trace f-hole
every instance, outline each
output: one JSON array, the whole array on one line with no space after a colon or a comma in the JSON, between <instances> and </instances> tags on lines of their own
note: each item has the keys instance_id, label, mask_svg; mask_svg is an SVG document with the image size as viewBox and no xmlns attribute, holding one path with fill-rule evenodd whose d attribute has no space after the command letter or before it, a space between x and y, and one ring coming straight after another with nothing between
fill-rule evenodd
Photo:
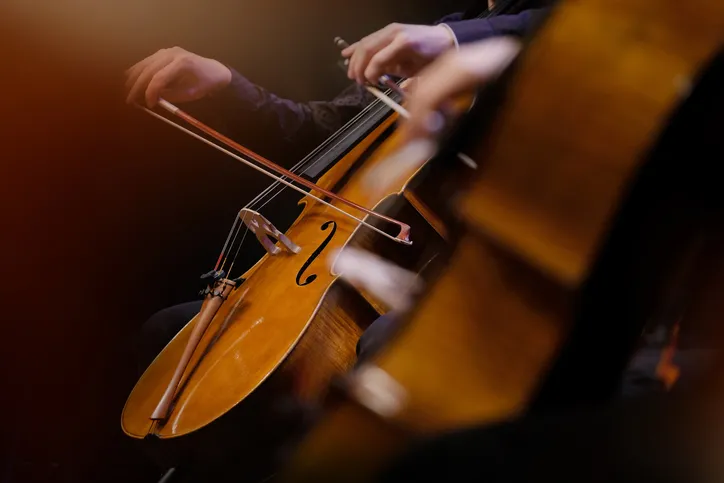
<instances>
[{"instance_id":1,"label":"f-hole","mask_svg":"<svg viewBox=\"0 0 724 483\"><path fill-rule=\"evenodd\" d=\"M296 277L296 282L298 286L305 286L313 282L317 278L317 274L312 274L306 277L306 278L302 283L300 280L306 270L309 266L321 253L329 243L335 234L337 227L336 222L331 220L324 223L320 227L322 231L326 231L330 226L332 227L331 231L327 237L305 262L299 271Z\"/></svg>"}]
</instances>

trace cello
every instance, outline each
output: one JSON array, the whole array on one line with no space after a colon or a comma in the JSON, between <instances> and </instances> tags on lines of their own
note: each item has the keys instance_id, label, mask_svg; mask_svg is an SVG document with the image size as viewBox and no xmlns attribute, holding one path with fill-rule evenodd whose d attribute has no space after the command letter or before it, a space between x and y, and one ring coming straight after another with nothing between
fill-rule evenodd
<instances>
[{"instance_id":1,"label":"cello","mask_svg":"<svg viewBox=\"0 0 724 483\"><path fill-rule=\"evenodd\" d=\"M686 151L701 125L700 113L709 100L699 90L714 70L721 102L722 57L715 58L724 46L724 9L721 4L695 0L684 5L653 0L612 4L602 0L579 0L560 3L500 82L481 92L475 114L462 121L458 134L449 140L432 163L444 164L454 150L466 151L480 166L470 187L449 201L443 220L450 229L449 250L435 260L435 277L392 341L370 361L335 383L324 416L301 444L280 478L284 482L372 481L414 442L450 431L514 420L535 413L603 403L610 399L646 321L662 305L667 289L664 281L681 259L680 241L693 242L691 233L701 229L702 185L712 194L712 168L705 155L692 159ZM684 204L672 211L669 196ZM720 137L714 143L722 153Z\"/></svg>"},{"instance_id":2,"label":"cello","mask_svg":"<svg viewBox=\"0 0 724 483\"><path fill-rule=\"evenodd\" d=\"M349 172L366 173L394 147L394 118L374 105L348 129L352 132L371 125L371 133L358 142L314 184L290 171L286 171L209 129L168 103L160 103L177 115L241 153L240 160L254 159L253 169L282 171L281 183L291 186L305 185L312 190L301 200L302 212L289 230L282 234L259 210L280 188L275 186L241 210L214 269L206 276L209 282L201 312L174 337L143 374L127 399L121 417L122 430L129 436L145 440L163 454L168 453L168 466L177 466L180 459L191 453L208 476L218 469L218 478L232 470L222 463L231 454L245 454L243 470L234 472L251 481L267 476L273 449L299 426L300 414L273 405L283 399L313 400L323 392L331 376L348 370L354 360L356 342L365 326L377 317L380 312L354 290L336 284L337 276L325 267L328 253L351 242L356 233L363 244L370 241L369 231L396 242L388 244L409 249L424 248L424 242L410 246L411 226L374 211L386 199L401 193L408 179L400 176L374 198L368 197L363 187ZM245 238L258 240L268 251L252 268L234 278L234 256L241 248ZM373 224L371 217L396 226L397 231L391 234ZM315 156L301 166L307 168L318 160ZM350 134L345 129L339 137ZM380 147L373 146L379 137Z\"/></svg>"},{"instance_id":3,"label":"cello","mask_svg":"<svg viewBox=\"0 0 724 483\"><path fill-rule=\"evenodd\" d=\"M405 252L394 258L424 264L431 255L424 252L426 238L444 230L425 206L406 188L420 168L414 167L385 182L381 191L370 197L361 180L398 145L393 130L396 117L380 101L372 105L333 138L292 170L283 170L199 122L168 102L160 105L187 124L186 132L263 172L275 171L283 176L275 184L242 210L209 277L203 309L162 351L138 381L127 401L120 420L123 431L133 438L144 439L160 448L207 448L217 432L235 441L226 451L248 450L247 462L256 463L264 457L255 455L278 444L300 419L272 408L272 402L291 397L312 402L324 391L331 376L348 370L353 362L355 343L365 325L385 310L364 293L360 295L337 282L338 276L325 267L327 254L353 241L366 243L370 234L380 235L380 252ZM300 184L310 189L302 201L303 211L289 230L282 234L260 211L281 189L280 185L296 190ZM267 250L267 254L245 273L233 273L234 259L245 239L257 239ZM402 194L415 209L408 211L414 221L400 222L380 213L382 205ZM331 159L340 159L324 173L315 185L299 175ZM221 459L214 448L201 458L213 463ZM398 232L389 234L375 220L398 226ZM241 155L206 140L199 131ZM410 226L419 238L409 247Z\"/></svg>"}]
</instances>

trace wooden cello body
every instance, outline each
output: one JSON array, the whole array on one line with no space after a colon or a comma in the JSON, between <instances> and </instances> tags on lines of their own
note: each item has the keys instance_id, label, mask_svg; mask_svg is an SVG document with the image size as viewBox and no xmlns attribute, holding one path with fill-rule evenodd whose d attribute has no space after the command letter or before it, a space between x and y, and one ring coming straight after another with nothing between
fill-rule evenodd
<instances>
[{"instance_id":1,"label":"wooden cello body","mask_svg":"<svg viewBox=\"0 0 724 483\"><path fill-rule=\"evenodd\" d=\"M377 300L344 284L328 266L331 253L349 244L370 248L414 270L421 268L432 255L426 249L426 242L444 230L419 198L405 189L425 162L379 184L371 196L366 180L377 165L399 147L394 127L397 116L393 113L380 121L320 178L316 185L368 209L394 211L412 227L413 246L391 242L310 196L301 199L302 212L285 234L300 250L286 250L280 241L277 254L267 253L227 292L213 301L219 306L194 348L177 387L169 386L194 333L199 317L192 320L169 343L140 378L126 402L121 419L122 430L132 438L144 439L157 453L170 455L163 463L174 467L188 455L195 457L192 465L203 469L205 477L223 478L233 477L234 481L253 481L266 476L274 465L275 450L304 426L302 409L317 402L326 391L330 378L348 371L355 362L355 345L364 328L387 309ZM335 206L362 219L366 215L350 207L329 199ZM166 392L170 394L168 411L157 416ZM230 470L230 460L242 469Z\"/></svg>"},{"instance_id":2,"label":"wooden cello body","mask_svg":"<svg viewBox=\"0 0 724 483\"><path fill-rule=\"evenodd\" d=\"M437 277L387 348L341 381L318 425L298 449L281 480L295 482L370 481L414 440L447 431L509 420L532 412L602 402L611 397L645 323L661 303L665 280L681 256L677 242L687 240L697 214L691 199L697 168L707 165L705 157L688 166L682 139L675 150L667 135L686 131L676 119L702 73L724 44L724 8L705 1L686 3L651 1L613 3L601 0L562 1L527 47L494 96L498 109L485 114L485 93L479 103L479 114L464 121L459 137L432 162L445 161L450 149L468 152L480 167L470 188L452 200L444 222L451 227L450 250L437 260ZM687 200L687 210L672 210L667 198L679 192L678 201Z\"/></svg>"}]
</instances>

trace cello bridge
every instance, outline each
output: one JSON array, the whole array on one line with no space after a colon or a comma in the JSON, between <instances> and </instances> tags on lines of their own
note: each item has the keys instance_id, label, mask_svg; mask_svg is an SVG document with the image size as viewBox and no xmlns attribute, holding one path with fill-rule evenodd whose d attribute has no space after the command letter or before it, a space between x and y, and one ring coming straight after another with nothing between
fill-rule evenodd
<instances>
[{"instance_id":1,"label":"cello bridge","mask_svg":"<svg viewBox=\"0 0 724 483\"><path fill-rule=\"evenodd\" d=\"M301 252L301 247L292 242L289 238L276 228L272 223L259 213L250 209L244 208L239 213L243 223L252 231L258 240L270 255L277 255L282 249L271 239L273 238L279 241L280 245L290 252L295 254Z\"/></svg>"}]
</instances>

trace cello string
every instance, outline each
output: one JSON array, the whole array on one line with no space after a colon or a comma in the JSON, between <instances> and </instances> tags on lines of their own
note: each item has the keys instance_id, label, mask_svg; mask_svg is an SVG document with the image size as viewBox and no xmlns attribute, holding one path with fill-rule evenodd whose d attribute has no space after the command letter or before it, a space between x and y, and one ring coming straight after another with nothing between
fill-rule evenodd
<instances>
[{"instance_id":1,"label":"cello string","mask_svg":"<svg viewBox=\"0 0 724 483\"><path fill-rule=\"evenodd\" d=\"M376 99L312 151L289 170L295 174L299 168L302 175L309 167L304 165L310 163L313 159L317 158L317 154L329 146L332 142L337 141L333 147L337 147L357 130L358 126L356 126L342 138L339 137L342 131L346 130L350 125L356 123L363 116L383 102L389 107L405 117L407 111L396 103L390 98L386 96L381 96L376 92L365 86L369 92L375 95ZM481 12L476 18L482 18L499 14L503 12L514 3L511 1L502 1L497 3L492 9ZM282 183L275 181L268 186L246 205L246 208L250 208L259 203L272 192ZM286 189L286 186L282 185L280 189L261 204L257 211L259 211ZM458 154L463 162L472 168L478 167L467 156ZM396 85L400 85L406 79L399 79ZM225 244L220 259L223 255L227 245ZM231 229L229 236L234 229L235 224ZM386 93L396 90L391 88ZM328 154L332 148L327 149ZM393 102L387 102L386 98ZM401 109L396 109L397 105ZM282 179L287 179L283 175Z\"/></svg>"},{"instance_id":2,"label":"cello string","mask_svg":"<svg viewBox=\"0 0 724 483\"><path fill-rule=\"evenodd\" d=\"M290 171L294 172L302 168L306 168L305 164L309 163L321 150L335 140L348 125L354 122L373 108L376 103L372 103L331 136L313 150L293 167ZM219 270L224 266L227 259L233 248L234 243L241 228L239 221L239 217L236 215L234 221L225 240L218 258L215 265L214 270ZM141 108L153 116L198 138L210 144L214 147L218 147L215 143L211 143L205 139L201 138L196 134L172 121L142 106L138 105L137 107ZM259 194L245 206L247 208L262 199L278 185L282 183L275 181ZM282 177L285 181L287 177Z\"/></svg>"},{"instance_id":3,"label":"cello string","mask_svg":"<svg viewBox=\"0 0 724 483\"><path fill-rule=\"evenodd\" d=\"M266 200L259 200L256 204L262 203L255 211L259 211L279 195L286 189L286 186L279 184L277 186L276 192L266 197ZM358 134L358 131L363 128L360 126L354 128L339 139L338 143L331 147L330 151L349 139L351 137ZM303 175L310 166L305 166L301 172Z\"/></svg>"},{"instance_id":4,"label":"cello string","mask_svg":"<svg viewBox=\"0 0 724 483\"><path fill-rule=\"evenodd\" d=\"M358 122L363 116L367 115L369 111L376 107L382 106L380 100L375 100L368 105L365 109L356 115L299 162L290 170L296 174L299 169L303 174L313 162L324 155L319 155L320 151L327 150L322 154L327 154L337 147L360 129ZM282 185L282 190L285 188L279 181L275 181L269 185L266 189L244 207L251 208L254 204L258 203L273 189ZM353 125L351 132L348 128ZM282 175L281 179L288 179ZM331 143L335 143L334 145L330 146Z\"/></svg>"},{"instance_id":5,"label":"cello string","mask_svg":"<svg viewBox=\"0 0 724 483\"><path fill-rule=\"evenodd\" d=\"M337 147L360 129L357 121L372 110L381 106L380 101L376 100L371 103L317 147L295 165L290 171L295 172L301 170L302 174L307 170L309 166L318 159L318 153L335 141L337 141L334 145L327 149L327 153ZM225 265L233 248L234 243L242 227L239 223L239 217L236 216L222 249L216 264L215 270L222 269ZM263 207L285 188L278 180L268 186L253 199L245 205L245 208L251 208L260 201L277 187L281 184L282 188L266 202L261 206ZM232 259L235 261L241 248L241 244L237 249L236 253ZM355 125L350 132L348 129L350 125ZM229 247L229 240L232 238L233 233L233 241ZM374 113L378 113L381 109L377 109ZM246 234L242 238L242 245ZM260 207L255 211L260 211ZM219 263L223 264L219 268ZM286 179L285 175L282 179Z\"/></svg>"},{"instance_id":6,"label":"cello string","mask_svg":"<svg viewBox=\"0 0 724 483\"><path fill-rule=\"evenodd\" d=\"M323 199L318 196L310 194L300 187L261 167L243 157L224 148L183 126L147 108L138 106L149 114L170 125L182 131L200 141L224 153L251 168L279 181L304 195L307 195L313 198L318 202L327 206L340 213L346 217L354 220L381 235L397 243L412 244L407 238L399 238L390 234L358 217ZM364 217L373 216L394 224L400 227L400 235L408 232L404 229L408 227L403 223L355 204L355 203L336 196L334 198L350 206L357 211L363 210Z\"/></svg>"},{"instance_id":7,"label":"cello string","mask_svg":"<svg viewBox=\"0 0 724 483\"><path fill-rule=\"evenodd\" d=\"M220 269L220 264L222 263L222 259L225 259L224 254L228 246L231 239L231 236L238 223L238 215L235 219L231 229L228 234L223 246L222 250L218 258L214 268L214 272Z\"/></svg>"},{"instance_id":8,"label":"cello string","mask_svg":"<svg viewBox=\"0 0 724 483\"><path fill-rule=\"evenodd\" d=\"M300 171L303 175L312 163L319 159L315 154L322 150L325 146L330 144L335 141L337 142L327 149L326 154L330 152L352 136L357 134L361 127L357 121L375 108L384 107L379 100L375 100L342 127L308 155L295 165L291 170L293 172ZM261 202L261 206L255 207L254 211L260 212L269 203L285 190L286 186L276 180L244 207L250 209ZM248 230L248 225L235 254L231 259L232 263L229 269L230 274L243 244ZM225 253L227 248L226 243L222 249L222 256L224 260L222 266L222 270L225 265L231 251L233 250L234 242L229 247L229 253ZM236 229L236 224L237 219L232 227L229 237L235 228L234 241L235 241L241 228L241 224ZM353 125L351 130L344 128ZM269 194L279 187L274 194ZM377 109L374 113L378 113L381 109ZM288 179L284 175L282 179Z\"/></svg>"},{"instance_id":9,"label":"cello string","mask_svg":"<svg viewBox=\"0 0 724 483\"><path fill-rule=\"evenodd\" d=\"M363 128L358 124L353 127L351 131L347 132L344 136L337 140L337 143L328 150L328 152L337 147L352 136L357 134L357 131ZM282 185L280 189L275 193L266 199L260 207L255 210L259 211L260 210L285 190L286 186ZM370 103L378 107L384 107L383 104L387 104L389 108L389 103L397 104L389 97L389 101L384 103L379 99L372 103ZM381 96L388 97L377 89L378 94L374 94L377 96ZM260 204L262 200L253 200ZM303 174L308 168L306 166L302 173ZM400 106L400 109L405 109ZM380 111L381 110L377 110L376 113ZM343 126L340 130L345 128ZM391 90L387 91L391 93Z\"/></svg>"},{"instance_id":10,"label":"cello string","mask_svg":"<svg viewBox=\"0 0 724 483\"><path fill-rule=\"evenodd\" d=\"M229 248L229 252L232 251L238 235L242 228L242 225L245 225L246 212L243 217L240 216L243 210L240 210L237 215L232 230L234 233L233 239ZM228 259L228 254L227 252L223 258L223 261L219 270L223 270L225 266ZM226 253L227 243L222 250L222 254ZM231 231L228 236L231 237ZM241 242L243 244L243 237Z\"/></svg>"},{"instance_id":11,"label":"cello string","mask_svg":"<svg viewBox=\"0 0 724 483\"><path fill-rule=\"evenodd\" d=\"M228 273L228 278L232 279L231 275L232 271L240 250L249 231L248 225L246 225L245 220L247 213L245 212L242 222L246 228L239 244L230 265Z\"/></svg>"},{"instance_id":12,"label":"cello string","mask_svg":"<svg viewBox=\"0 0 724 483\"><path fill-rule=\"evenodd\" d=\"M360 112L331 135L290 169L290 171L296 174L298 170L306 168L304 165L309 164L317 160L319 154L326 149L325 154L331 151L331 149L338 146L340 142L338 139L349 126L355 124L359 119L367 114L373 108L380 105L376 100L368 105ZM256 202L266 194L270 189L280 185L277 180L271 184L253 200L246 205L245 208L250 208L252 204ZM329 144L338 141L335 145L329 148ZM286 176L282 176L283 179L287 179Z\"/></svg>"},{"instance_id":13,"label":"cello string","mask_svg":"<svg viewBox=\"0 0 724 483\"><path fill-rule=\"evenodd\" d=\"M365 85L364 87L377 98L369 107L373 104L379 104L380 101L405 118L409 118L409 112L403 107L392 99L389 94L398 89L390 88L384 93L379 89L371 85ZM511 1L504 1L495 5L492 9L481 12L476 18L482 18L502 13L514 3ZM458 153L457 157L465 164L473 169L477 169L477 164L468 156L463 153ZM285 190L287 186L282 186L279 190L263 203L257 210L260 210ZM265 190L262 195L253 200L252 203L260 203L262 199L266 196L269 190ZM365 112L364 110L343 126L340 131L351 123L355 121ZM407 79L400 79L394 85L399 86ZM270 185L270 189L279 184L278 181ZM327 139L332 140L336 134ZM342 142L338 141L337 145ZM352 132L357 128L355 127ZM302 174L307 170L305 169Z\"/></svg>"},{"instance_id":14,"label":"cello string","mask_svg":"<svg viewBox=\"0 0 724 483\"><path fill-rule=\"evenodd\" d=\"M375 113L379 113L383 103L404 115L407 114L405 110L390 98L377 90L373 91L370 87L366 86L368 91L370 91L376 98L357 114L295 165L289 170L296 175L298 170L304 175L310 164L320 158L319 153L327 148L325 154L327 154L357 132L360 128L358 121L374 109L376 109ZM261 192L244 207L251 208L260 203L281 184L279 181L274 181ZM277 192L270 196L256 211L260 211L265 206L285 190L286 186L282 185ZM226 249L226 243L221 252L220 258L224 257L224 253ZM387 92L388 94L396 89L389 88ZM287 180L287 176L282 176L281 179ZM229 237L234 229L232 225ZM333 146L329 147L331 143L335 143ZM350 131L349 126L353 126ZM346 134L342 135L346 130Z\"/></svg>"},{"instance_id":15,"label":"cello string","mask_svg":"<svg viewBox=\"0 0 724 483\"><path fill-rule=\"evenodd\" d=\"M330 144L336 140L335 148L337 146L355 132L357 126L349 133L341 139L339 139L340 132L345 130L349 126L357 121L369 111L380 105L382 100L378 95L377 98L364 109L328 138L292 167L291 171L295 174L298 169L302 169L301 173L304 174L308 168L303 165L308 163ZM249 208L260 202L270 193L281 184L278 180L268 186L245 206ZM498 14L503 13L506 8L514 2L511 1L503 1L497 3L492 10L482 12L475 18L481 18ZM223 257L227 247L229 239L238 222L238 217L237 217L230 231L219 258L219 261ZM264 207L272 200L282 192L287 187L283 186L278 191L262 204L258 211ZM238 235L239 227L234 236L234 241ZM405 80L399 79L398 85ZM330 148L327 153L332 149Z\"/></svg>"},{"instance_id":16,"label":"cello string","mask_svg":"<svg viewBox=\"0 0 724 483\"><path fill-rule=\"evenodd\" d=\"M332 136L325 141L326 144L336 139L336 143L326 151L326 155L346 140L357 133L361 128L360 123L355 122L375 107L380 106L384 104L404 117L408 119L410 113L385 94L391 93L394 89L388 89L387 93L384 93L375 87L369 86L364 87L377 98L377 99L359 113ZM248 208L262 202L262 205L254 208L258 213L285 190L287 186L283 185L273 194L267 194L274 191L276 185L282 184L276 181L246 205ZM303 159L293 168L293 172L300 168L302 175L309 168L303 164L309 164L313 157L309 155ZM237 259L238 254L246 236L245 232L240 245L232 260L232 264L229 273ZM352 124L354 124L351 130L340 137L340 131ZM225 264L227 257L224 257L224 264ZM287 179L287 177L282 176L282 179Z\"/></svg>"}]
</instances>

